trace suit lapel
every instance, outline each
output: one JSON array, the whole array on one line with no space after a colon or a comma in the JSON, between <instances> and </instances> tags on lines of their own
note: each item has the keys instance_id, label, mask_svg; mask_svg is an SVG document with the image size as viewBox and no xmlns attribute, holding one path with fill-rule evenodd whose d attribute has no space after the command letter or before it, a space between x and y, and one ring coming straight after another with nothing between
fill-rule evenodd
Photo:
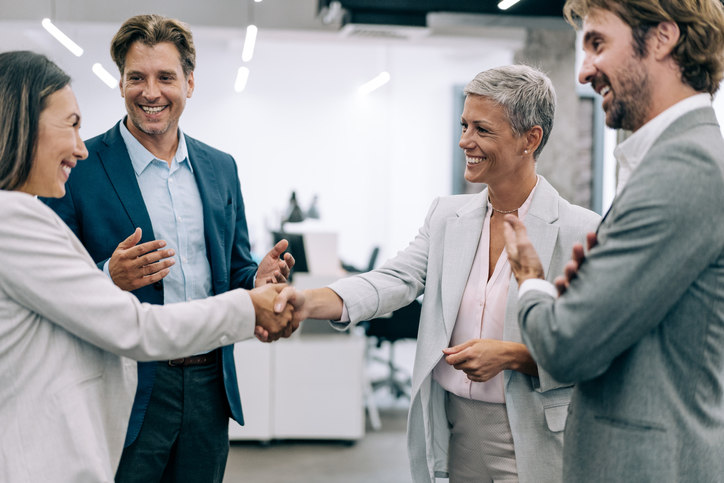
<instances>
[{"instance_id":1,"label":"suit lapel","mask_svg":"<svg viewBox=\"0 0 724 483\"><path fill-rule=\"evenodd\" d=\"M485 205L484 201L487 197L487 188L458 211L455 216L448 219L446 224L443 251L443 261L441 283L441 292L443 319L448 340L451 336L462 297L480 240L485 212Z\"/></svg>"},{"instance_id":2,"label":"suit lapel","mask_svg":"<svg viewBox=\"0 0 724 483\"><path fill-rule=\"evenodd\" d=\"M106 133L103 139L106 149L99 153L99 158L108 177L134 227L140 227L143 233L141 243L155 239L150 218L148 214L126 146L120 134L119 126L117 125Z\"/></svg>"},{"instance_id":3,"label":"suit lapel","mask_svg":"<svg viewBox=\"0 0 724 483\"><path fill-rule=\"evenodd\" d=\"M529 211L524 220L528 236L535 248L541 261L547 279L550 278L550 266L558 237L559 228L552 224L558 220L558 193L544 178L540 177L540 181L530 205ZM504 326L503 339L508 341L521 342L520 330L517 319L518 311L518 286L514 276L511 276L506 303L505 322ZM506 371L505 381L507 385L511 375L511 371Z\"/></svg>"},{"instance_id":4,"label":"suit lapel","mask_svg":"<svg viewBox=\"0 0 724 483\"><path fill-rule=\"evenodd\" d=\"M221 242L218 235L226 229L224 218L224 209L231 200L223 199L212 161L208 155L207 151L199 147L197 141L186 135L186 140L189 158L202 202L204 219L204 231L207 254L214 279L216 279L214 272L215 263L213 245Z\"/></svg>"}]
</instances>

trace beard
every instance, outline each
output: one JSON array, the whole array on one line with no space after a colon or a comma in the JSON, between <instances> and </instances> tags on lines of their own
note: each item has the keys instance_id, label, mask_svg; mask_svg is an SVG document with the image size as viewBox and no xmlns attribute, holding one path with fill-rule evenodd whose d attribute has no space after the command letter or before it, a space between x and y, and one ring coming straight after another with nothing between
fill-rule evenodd
<instances>
[{"instance_id":1,"label":"beard","mask_svg":"<svg viewBox=\"0 0 724 483\"><path fill-rule=\"evenodd\" d=\"M633 58L618 70L617 86L615 90L605 74L601 74L603 84L611 87L613 95L606 111L606 125L611 128L635 131L644 124L650 107L651 97L650 81L647 71Z\"/></svg>"},{"instance_id":2,"label":"beard","mask_svg":"<svg viewBox=\"0 0 724 483\"><path fill-rule=\"evenodd\" d=\"M138 117L129 114L129 118L134 126L140 131L148 135L163 135L168 131L171 126L170 122L165 125L152 128L144 126L142 121L137 118Z\"/></svg>"}]
</instances>

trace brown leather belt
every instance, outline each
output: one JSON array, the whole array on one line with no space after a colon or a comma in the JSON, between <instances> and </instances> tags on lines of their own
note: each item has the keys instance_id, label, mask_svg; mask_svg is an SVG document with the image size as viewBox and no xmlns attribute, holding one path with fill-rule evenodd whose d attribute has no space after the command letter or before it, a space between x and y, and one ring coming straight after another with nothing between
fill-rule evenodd
<instances>
[{"instance_id":1,"label":"brown leather belt","mask_svg":"<svg viewBox=\"0 0 724 483\"><path fill-rule=\"evenodd\" d=\"M178 367L197 366L202 365L208 365L216 362L218 349L205 354L202 354L188 357L171 360L167 361L169 366Z\"/></svg>"}]
</instances>

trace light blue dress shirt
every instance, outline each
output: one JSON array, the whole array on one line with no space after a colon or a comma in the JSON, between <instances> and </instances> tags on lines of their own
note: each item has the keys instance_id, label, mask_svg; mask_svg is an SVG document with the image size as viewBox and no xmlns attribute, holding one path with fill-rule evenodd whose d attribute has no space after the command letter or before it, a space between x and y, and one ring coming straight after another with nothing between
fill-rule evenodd
<instances>
[{"instance_id":1,"label":"light blue dress shirt","mask_svg":"<svg viewBox=\"0 0 724 483\"><path fill-rule=\"evenodd\" d=\"M190 161L183 132L179 128L179 141L177 150L170 166L167 161L158 159L151 153L132 135L123 121L119 127L128 151L141 193L153 227L155 240L166 240L167 246L175 251L175 264L171 267L168 275L163 279L164 295L164 303L172 303L204 298L212 295L212 284L210 264L207 258L204 231L203 205ZM108 274L108 262L103 267Z\"/></svg>"}]
</instances>

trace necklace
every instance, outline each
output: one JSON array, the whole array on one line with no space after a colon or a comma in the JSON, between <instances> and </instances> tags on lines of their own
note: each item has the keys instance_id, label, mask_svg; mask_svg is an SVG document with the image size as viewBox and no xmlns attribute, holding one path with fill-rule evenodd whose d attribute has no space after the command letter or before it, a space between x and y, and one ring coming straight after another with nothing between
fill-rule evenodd
<instances>
[{"instance_id":1,"label":"necklace","mask_svg":"<svg viewBox=\"0 0 724 483\"><path fill-rule=\"evenodd\" d=\"M503 214L509 214L518 211L518 209L508 210L500 210L493 207L491 203L491 209L492 207L493 211Z\"/></svg>"}]
</instances>

